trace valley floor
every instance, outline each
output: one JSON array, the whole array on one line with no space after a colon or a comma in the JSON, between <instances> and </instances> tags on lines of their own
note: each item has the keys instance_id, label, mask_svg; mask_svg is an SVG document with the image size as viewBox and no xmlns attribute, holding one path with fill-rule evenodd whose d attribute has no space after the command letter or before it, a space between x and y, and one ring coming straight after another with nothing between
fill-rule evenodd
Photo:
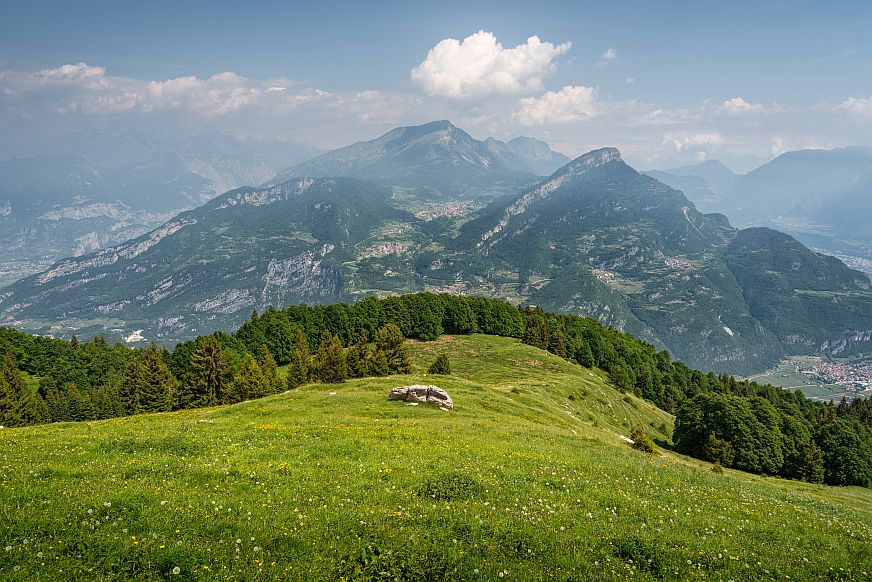
<instances>
[{"instance_id":1,"label":"valley floor","mask_svg":"<svg viewBox=\"0 0 872 582\"><path fill-rule=\"evenodd\" d=\"M617 579L868 580L872 571L872 492L866 489L826 487L734 472L712 473L710 465L662 450L656 457L637 452L620 439L639 424L662 446L669 447L673 418L642 400L613 391L598 374L510 339L487 336L443 337L432 343L413 343L414 375L350 381L340 385L310 385L296 391L238 405L95 422L0 430L0 578L7 580L231 579L246 580L374 580L385 571L398 580L613 580ZM386 400L391 387L415 383L435 384L449 391L455 402L454 412ZM454 376L428 377L420 372L441 352L449 353Z\"/></svg>"}]
</instances>

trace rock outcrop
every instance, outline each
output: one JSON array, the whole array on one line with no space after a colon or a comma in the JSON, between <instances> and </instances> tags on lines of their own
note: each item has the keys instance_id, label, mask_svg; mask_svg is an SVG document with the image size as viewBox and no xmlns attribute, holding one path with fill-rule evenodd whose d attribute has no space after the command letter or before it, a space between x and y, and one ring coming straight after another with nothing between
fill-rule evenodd
<instances>
[{"instance_id":1,"label":"rock outcrop","mask_svg":"<svg viewBox=\"0 0 872 582\"><path fill-rule=\"evenodd\" d=\"M404 401L408 403L430 403L437 404L442 408L449 410L453 409L453 401L446 391L436 386L430 385L412 385L393 388L388 396L389 400L397 400Z\"/></svg>"}]
</instances>

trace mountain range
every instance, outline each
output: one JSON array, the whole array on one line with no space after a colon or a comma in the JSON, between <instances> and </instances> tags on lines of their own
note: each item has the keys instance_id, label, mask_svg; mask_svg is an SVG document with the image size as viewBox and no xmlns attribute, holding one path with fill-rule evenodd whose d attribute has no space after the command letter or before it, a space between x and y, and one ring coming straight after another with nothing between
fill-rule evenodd
<instances>
[{"instance_id":1,"label":"mountain range","mask_svg":"<svg viewBox=\"0 0 872 582\"><path fill-rule=\"evenodd\" d=\"M183 140L169 140L136 133L116 135L98 133L67 134L46 148L56 154L0 161L0 283L46 268L53 260L72 255L81 255L134 238L162 224L180 211L198 206L217 195L242 185L256 185L272 177L276 170L260 159L258 153L273 150L290 160L294 145L269 142L243 143L227 135L203 132Z\"/></svg>"},{"instance_id":2,"label":"mountain range","mask_svg":"<svg viewBox=\"0 0 872 582\"><path fill-rule=\"evenodd\" d=\"M872 294L868 277L831 258L814 253L788 235L764 227L737 231L722 214L701 214L683 193L629 167L614 147L593 151L569 162L543 180L518 171L522 185L479 209L457 205L466 193L477 191L491 171L496 182L512 174L503 146L476 141L444 121L417 128L400 128L378 140L327 153L303 165L314 170L305 178L301 165L282 183L234 189L193 210L181 213L159 228L123 244L59 262L52 267L0 291L2 324L58 335L101 333L116 337L140 328L146 337L172 341L238 325L255 309L300 302L322 303L422 290L489 296L592 317L631 332L698 368L743 373L761 370L787 354L868 351L872 337ZM464 170L439 182L445 199L435 212L416 213L410 200L423 199L433 191L425 178L416 178L416 167L426 176L455 166ZM340 168L372 178L316 176Z\"/></svg>"},{"instance_id":3,"label":"mountain range","mask_svg":"<svg viewBox=\"0 0 872 582\"><path fill-rule=\"evenodd\" d=\"M767 226L788 232L807 245L836 256L872 274L872 227L868 218L872 215L872 148L850 147L827 150L803 150L788 152L745 175L736 175L716 161L707 161L700 165L645 173L684 192L702 211L723 213L737 226Z\"/></svg>"}]
</instances>

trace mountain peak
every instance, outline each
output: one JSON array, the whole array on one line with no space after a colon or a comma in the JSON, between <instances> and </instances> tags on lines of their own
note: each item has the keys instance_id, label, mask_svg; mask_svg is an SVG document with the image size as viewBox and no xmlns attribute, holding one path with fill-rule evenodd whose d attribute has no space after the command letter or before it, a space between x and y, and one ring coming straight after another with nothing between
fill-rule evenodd
<instances>
[{"instance_id":1,"label":"mountain peak","mask_svg":"<svg viewBox=\"0 0 872 582\"><path fill-rule=\"evenodd\" d=\"M608 163L617 161L622 162L621 154L617 148L611 147L607 147L591 151L575 159L554 174L564 174L568 173L573 174L582 173L594 168Z\"/></svg>"}]
</instances>

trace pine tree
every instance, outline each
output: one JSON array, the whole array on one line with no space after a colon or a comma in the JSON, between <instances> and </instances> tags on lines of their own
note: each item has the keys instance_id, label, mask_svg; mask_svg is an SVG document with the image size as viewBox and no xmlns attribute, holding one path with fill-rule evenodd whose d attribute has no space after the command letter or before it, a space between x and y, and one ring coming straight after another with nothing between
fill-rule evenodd
<instances>
[{"instance_id":1,"label":"pine tree","mask_svg":"<svg viewBox=\"0 0 872 582\"><path fill-rule=\"evenodd\" d=\"M382 377L387 376L391 373L386 355L384 351L376 351L375 355L372 358L371 365L369 368L369 376Z\"/></svg>"},{"instance_id":2,"label":"pine tree","mask_svg":"<svg viewBox=\"0 0 872 582\"><path fill-rule=\"evenodd\" d=\"M119 393L119 400L121 409L123 414L135 414L137 410L138 395L141 392L146 381L145 376L146 375L145 368L141 358L134 355L128 363L125 369Z\"/></svg>"},{"instance_id":3,"label":"pine tree","mask_svg":"<svg viewBox=\"0 0 872 582\"><path fill-rule=\"evenodd\" d=\"M267 392L265 379L260 367L254 357L250 354L246 354L241 368L239 372L234 378L229 390L225 393L222 403L236 403L251 399L265 396Z\"/></svg>"},{"instance_id":4,"label":"pine tree","mask_svg":"<svg viewBox=\"0 0 872 582\"><path fill-rule=\"evenodd\" d=\"M215 337L211 336L202 339L202 343L192 355L188 377L188 384L179 390L178 407L185 408L213 406L221 402L225 393L229 390L232 382L232 375L228 365L226 357L220 345Z\"/></svg>"},{"instance_id":5,"label":"pine tree","mask_svg":"<svg viewBox=\"0 0 872 582\"><path fill-rule=\"evenodd\" d=\"M10 349L6 349L0 376L0 425L7 426L27 426L40 422L40 415L36 398L27 387L23 376Z\"/></svg>"},{"instance_id":6,"label":"pine tree","mask_svg":"<svg viewBox=\"0 0 872 582\"><path fill-rule=\"evenodd\" d=\"M451 373L450 361L448 355L443 353L438 355L427 371L428 374L443 375L450 375Z\"/></svg>"},{"instance_id":7,"label":"pine tree","mask_svg":"<svg viewBox=\"0 0 872 582\"><path fill-rule=\"evenodd\" d=\"M309 354L308 343L305 336L302 331L298 331L287 370L287 389L292 390L306 384L309 379Z\"/></svg>"},{"instance_id":8,"label":"pine tree","mask_svg":"<svg viewBox=\"0 0 872 582\"><path fill-rule=\"evenodd\" d=\"M812 439L803 448L800 465L798 469L798 478L809 483L823 483L824 479L824 460L822 451Z\"/></svg>"},{"instance_id":9,"label":"pine tree","mask_svg":"<svg viewBox=\"0 0 872 582\"><path fill-rule=\"evenodd\" d=\"M361 378L370 375L370 369L372 366L372 358L368 341L365 335L361 334L355 343L348 350L346 356L349 377L354 378Z\"/></svg>"},{"instance_id":10,"label":"pine tree","mask_svg":"<svg viewBox=\"0 0 872 582\"><path fill-rule=\"evenodd\" d=\"M318 371L320 381L326 383L340 383L344 382L348 374L345 351L339 338L326 330L322 336L316 357L316 364Z\"/></svg>"},{"instance_id":11,"label":"pine tree","mask_svg":"<svg viewBox=\"0 0 872 582\"><path fill-rule=\"evenodd\" d=\"M143 370L142 381L138 388L133 409L134 413L161 412L170 410L173 395L178 387L178 382L166 364L154 341L153 341L150 347L142 357L142 366Z\"/></svg>"},{"instance_id":12,"label":"pine tree","mask_svg":"<svg viewBox=\"0 0 872 582\"><path fill-rule=\"evenodd\" d=\"M279 392L281 385L281 381L278 375L277 363L268 349L263 343L258 350L257 356L256 360L264 379L264 391L262 396Z\"/></svg>"},{"instance_id":13,"label":"pine tree","mask_svg":"<svg viewBox=\"0 0 872 582\"><path fill-rule=\"evenodd\" d=\"M379 330L376 342L377 359L380 353L385 359L388 374L406 374L411 372L411 360L404 344L405 339L400 329L396 325L388 323Z\"/></svg>"},{"instance_id":14,"label":"pine tree","mask_svg":"<svg viewBox=\"0 0 872 582\"><path fill-rule=\"evenodd\" d=\"M70 410L70 403L66 393L62 390L53 388L47 392L45 401L48 409L51 422L66 422L72 420Z\"/></svg>"}]
</instances>

